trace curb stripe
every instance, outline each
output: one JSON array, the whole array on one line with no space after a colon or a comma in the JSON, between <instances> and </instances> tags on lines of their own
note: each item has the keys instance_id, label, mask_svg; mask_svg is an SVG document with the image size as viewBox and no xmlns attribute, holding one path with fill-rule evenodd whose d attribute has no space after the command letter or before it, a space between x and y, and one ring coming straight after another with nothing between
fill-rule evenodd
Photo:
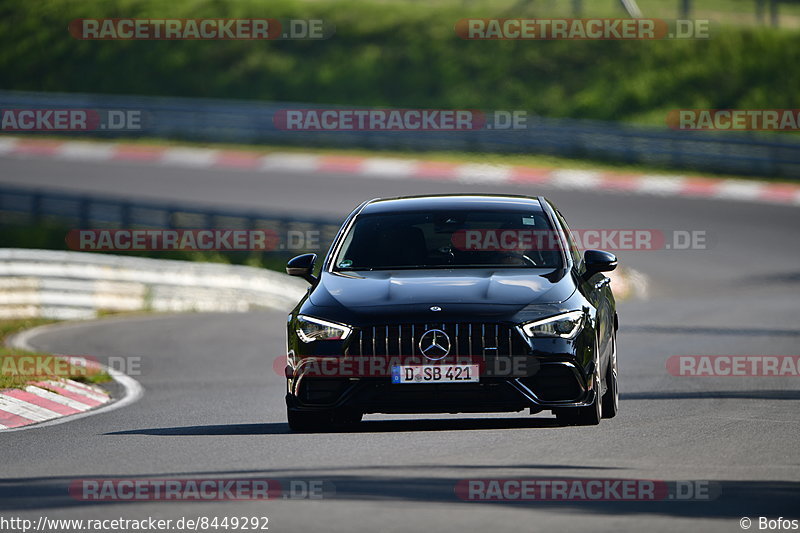
<instances>
[{"instance_id":1,"label":"curb stripe","mask_svg":"<svg viewBox=\"0 0 800 533\"><path fill-rule=\"evenodd\" d=\"M413 175L417 165L415 161L401 159L381 158L366 158L362 164L359 173L363 175L371 175L375 177L385 177L389 178L398 177L409 177Z\"/></svg>"},{"instance_id":2,"label":"curb stripe","mask_svg":"<svg viewBox=\"0 0 800 533\"><path fill-rule=\"evenodd\" d=\"M67 378L62 378L58 380L68 385L77 389L81 389L85 391L89 395L97 395L101 399L106 398L107 394L103 389L95 385L84 383Z\"/></svg>"},{"instance_id":3,"label":"curb stripe","mask_svg":"<svg viewBox=\"0 0 800 533\"><path fill-rule=\"evenodd\" d=\"M87 400L92 400L102 403L108 400L108 396L104 394L78 384L76 382L66 379L57 381L49 380L46 382L54 387L58 387L78 395L82 396Z\"/></svg>"},{"instance_id":4,"label":"curb stripe","mask_svg":"<svg viewBox=\"0 0 800 533\"><path fill-rule=\"evenodd\" d=\"M530 167L516 166L512 168L511 175L511 181L517 183L542 184L546 183L551 179L552 169Z\"/></svg>"},{"instance_id":5,"label":"curb stripe","mask_svg":"<svg viewBox=\"0 0 800 533\"><path fill-rule=\"evenodd\" d=\"M36 422L43 421L59 417L59 413L53 411L4 394L0 394L0 409L15 415L23 417Z\"/></svg>"},{"instance_id":6,"label":"curb stripe","mask_svg":"<svg viewBox=\"0 0 800 533\"><path fill-rule=\"evenodd\" d=\"M6 411L0 408L0 425L2 425L6 428L13 428L28 425L34 423L35 421L30 419L19 416Z\"/></svg>"},{"instance_id":7,"label":"curb stripe","mask_svg":"<svg viewBox=\"0 0 800 533\"><path fill-rule=\"evenodd\" d=\"M156 161L160 159L166 150L165 148L136 145L115 145L112 157L113 160L130 161Z\"/></svg>"},{"instance_id":8,"label":"curb stripe","mask_svg":"<svg viewBox=\"0 0 800 533\"><path fill-rule=\"evenodd\" d=\"M112 158L114 154L114 146L97 143L85 142L75 141L77 142L65 142L58 150L57 155L62 158L80 160L107 160Z\"/></svg>"},{"instance_id":9,"label":"curb stripe","mask_svg":"<svg viewBox=\"0 0 800 533\"><path fill-rule=\"evenodd\" d=\"M413 171L412 176L418 178L434 178L451 179L456 177L459 164L453 163L433 161L419 161Z\"/></svg>"},{"instance_id":10,"label":"curb stripe","mask_svg":"<svg viewBox=\"0 0 800 533\"><path fill-rule=\"evenodd\" d=\"M217 150L194 148L171 148L162 153L160 160L162 164L191 167L208 167L214 164L217 159Z\"/></svg>"},{"instance_id":11,"label":"curb stripe","mask_svg":"<svg viewBox=\"0 0 800 533\"><path fill-rule=\"evenodd\" d=\"M91 407L95 407L104 403L98 400L64 388L50 382L37 382L39 383L34 383L34 385L51 390L70 399L83 403Z\"/></svg>"},{"instance_id":12,"label":"curb stripe","mask_svg":"<svg viewBox=\"0 0 800 533\"><path fill-rule=\"evenodd\" d=\"M258 168L262 158L262 154L255 154L251 152L231 150L224 150L218 152L212 166L224 168L232 168L249 170L253 170Z\"/></svg>"},{"instance_id":13,"label":"curb stripe","mask_svg":"<svg viewBox=\"0 0 800 533\"><path fill-rule=\"evenodd\" d=\"M49 410L61 415L65 415L74 414L80 411L32 393L17 389L4 392L3 395L7 397L11 397Z\"/></svg>"},{"instance_id":14,"label":"curb stripe","mask_svg":"<svg viewBox=\"0 0 800 533\"><path fill-rule=\"evenodd\" d=\"M436 180L454 180L464 184L501 184L505 183L543 185L566 189L595 190L638 194L748 201L800 206L800 185L751 180L618 173L611 171L596 171L433 161L338 155L322 155L277 152L266 154L241 150L223 150L189 147L158 147L126 143L107 144L90 141L61 141L13 137L0 139L0 154L92 161L127 161L148 162L187 168L218 168L265 171L289 171L343 173L370 178L412 178Z\"/></svg>"},{"instance_id":15,"label":"curb stripe","mask_svg":"<svg viewBox=\"0 0 800 533\"><path fill-rule=\"evenodd\" d=\"M25 390L33 394L40 396L53 402L58 403L71 408L78 412L86 411L92 407L85 403L83 403L49 391L33 385L28 385Z\"/></svg>"},{"instance_id":16,"label":"curb stripe","mask_svg":"<svg viewBox=\"0 0 800 533\"><path fill-rule=\"evenodd\" d=\"M480 164L465 164L456 169L456 177L459 183L472 184L498 184L507 183L512 178L512 170L509 166Z\"/></svg>"},{"instance_id":17,"label":"curb stripe","mask_svg":"<svg viewBox=\"0 0 800 533\"><path fill-rule=\"evenodd\" d=\"M363 165L364 159L365 158L345 156L322 156L319 160L317 169L324 172L338 172L359 173Z\"/></svg>"}]
</instances>

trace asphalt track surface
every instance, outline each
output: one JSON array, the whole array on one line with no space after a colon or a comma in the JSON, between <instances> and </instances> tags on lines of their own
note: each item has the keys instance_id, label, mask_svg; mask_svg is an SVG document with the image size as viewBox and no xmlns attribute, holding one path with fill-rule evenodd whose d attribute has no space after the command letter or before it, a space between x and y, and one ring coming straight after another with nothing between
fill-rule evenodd
<instances>
[{"instance_id":1,"label":"asphalt track surface","mask_svg":"<svg viewBox=\"0 0 800 533\"><path fill-rule=\"evenodd\" d=\"M343 216L364 198L409 194L474 191L543 194L555 201L574 228L635 228L706 231L708 249L617 252L622 262L649 276L649 297L620 303L619 359L621 378L621 414L597 427L558 428L548 413L474 416L368 416L356 433L291 434L285 422L283 379L272 370L272 360L284 351L284 312L116 318L55 329L33 337L35 347L60 353L142 357L143 398L126 408L57 425L1 435L0 517L105 518L268 516L270 531L731 531L740 531L739 518L749 516L756 531L759 516L800 518L800 393L798 377L754 377L685 378L670 375L664 365L669 356L679 354L798 354L800 267L797 233L800 211L795 207L729 201L637 196L525 186L497 186L315 174L178 169L152 165L1 158L0 183L122 194L143 198ZM474 503L461 501L453 491L459 480L472 478L638 479L711 482L714 499L694 501L657 501ZM323 500L280 499L264 502L85 502L69 496L68 485L78 479L195 478L321 480L330 491Z\"/></svg>"}]
</instances>

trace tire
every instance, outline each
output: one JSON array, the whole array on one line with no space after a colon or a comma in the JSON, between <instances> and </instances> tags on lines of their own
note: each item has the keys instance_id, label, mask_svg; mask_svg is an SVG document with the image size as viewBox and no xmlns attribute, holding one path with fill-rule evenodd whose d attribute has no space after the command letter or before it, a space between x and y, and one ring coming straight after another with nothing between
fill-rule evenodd
<instances>
[{"instance_id":1,"label":"tire","mask_svg":"<svg viewBox=\"0 0 800 533\"><path fill-rule=\"evenodd\" d=\"M328 411L299 411L291 409L287 409L287 418L290 429L295 432L310 432L323 431L331 428L332 422L332 413Z\"/></svg>"},{"instance_id":2,"label":"tire","mask_svg":"<svg viewBox=\"0 0 800 533\"><path fill-rule=\"evenodd\" d=\"M612 352L611 359L607 368L605 381L607 388L606 392L602 398L602 417L608 419L615 417L618 411L619 395L618 387L616 341L615 335L612 341Z\"/></svg>"},{"instance_id":3,"label":"tire","mask_svg":"<svg viewBox=\"0 0 800 533\"><path fill-rule=\"evenodd\" d=\"M559 425L566 426L585 426L598 425L603 416L602 409L602 401L599 394L596 392L592 404L584 407L558 409L554 411ZM595 377L594 390L599 392L599 382Z\"/></svg>"}]
</instances>

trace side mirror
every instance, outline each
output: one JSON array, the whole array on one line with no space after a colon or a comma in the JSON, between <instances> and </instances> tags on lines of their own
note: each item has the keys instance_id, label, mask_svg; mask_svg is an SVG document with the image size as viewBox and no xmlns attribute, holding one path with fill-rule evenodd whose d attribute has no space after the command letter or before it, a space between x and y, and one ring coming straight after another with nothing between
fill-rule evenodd
<instances>
[{"instance_id":1,"label":"side mirror","mask_svg":"<svg viewBox=\"0 0 800 533\"><path fill-rule=\"evenodd\" d=\"M618 264L616 256L609 252L598 250L586 250L584 254L584 265L585 269L584 278L588 279L598 272L606 272L615 270Z\"/></svg>"},{"instance_id":2,"label":"side mirror","mask_svg":"<svg viewBox=\"0 0 800 533\"><path fill-rule=\"evenodd\" d=\"M317 255L312 253L297 256L288 261L286 268L287 275L300 277L312 284L316 283L317 279L312 273L314 268L317 257Z\"/></svg>"}]
</instances>

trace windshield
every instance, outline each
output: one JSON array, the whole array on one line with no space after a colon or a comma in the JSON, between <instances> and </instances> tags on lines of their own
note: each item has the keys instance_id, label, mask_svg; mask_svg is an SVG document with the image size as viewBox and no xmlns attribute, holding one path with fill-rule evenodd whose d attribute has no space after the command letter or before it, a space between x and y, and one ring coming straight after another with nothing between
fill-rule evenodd
<instances>
[{"instance_id":1,"label":"windshield","mask_svg":"<svg viewBox=\"0 0 800 533\"><path fill-rule=\"evenodd\" d=\"M359 216L347 235L333 263L334 269L340 271L433 268L559 268L563 265L561 240L542 211L455 211L389 213Z\"/></svg>"}]
</instances>

